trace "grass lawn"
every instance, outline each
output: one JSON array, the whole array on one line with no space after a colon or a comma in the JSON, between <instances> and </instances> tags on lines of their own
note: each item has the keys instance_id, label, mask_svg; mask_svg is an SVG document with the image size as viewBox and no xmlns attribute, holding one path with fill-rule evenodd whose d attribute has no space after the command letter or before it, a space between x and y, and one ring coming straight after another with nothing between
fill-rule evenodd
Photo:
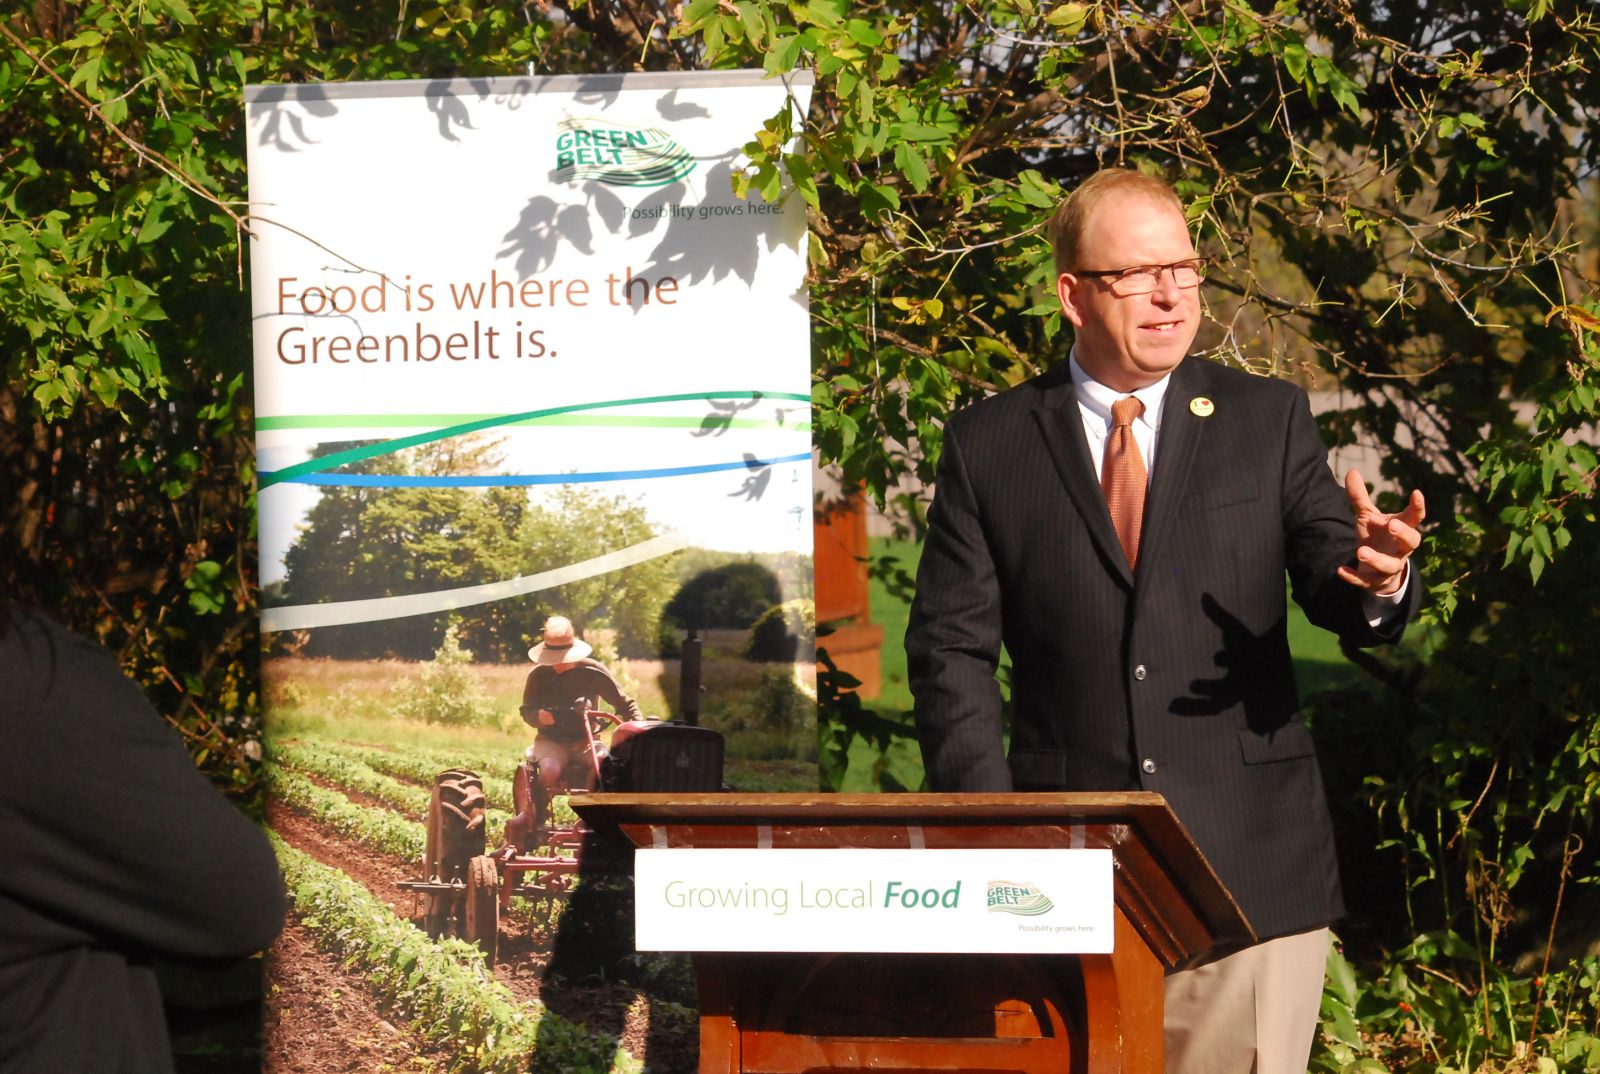
<instances>
[{"instance_id":1,"label":"grass lawn","mask_svg":"<svg viewBox=\"0 0 1600 1074\"><path fill-rule=\"evenodd\" d=\"M910 712L913 702L906 680L906 659L902 643L910 604L879 579L872 579L869 596L871 618L885 630L881 660L882 688L878 698L868 701L869 706L885 716ZM1364 674L1343 658L1335 635L1312 625L1292 600L1289 606L1288 633L1297 679L1303 696L1360 681ZM875 562L887 556L914 578L921 547L919 543L883 538L869 539L869 554ZM917 788L922 782L921 758L914 742L897 743L891 750L888 770L906 786ZM869 790L868 772L877 759L874 751L859 741L853 748L843 790Z\"/></svg>"}]
</instances>

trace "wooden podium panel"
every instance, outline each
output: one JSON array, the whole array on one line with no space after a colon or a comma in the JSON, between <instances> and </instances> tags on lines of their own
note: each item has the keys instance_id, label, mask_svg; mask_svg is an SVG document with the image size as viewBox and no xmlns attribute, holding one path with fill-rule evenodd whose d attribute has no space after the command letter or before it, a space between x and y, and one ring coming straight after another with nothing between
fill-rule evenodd
<instances>
[{"instance_id":1,"label":"wooden podium panel","mask_svg":"<svg viewBox=\"0 0 1600 1074\"><path fill-rule=\"evenodd\" d=\"M693 953L701 1016L700 1071L807 1074L866 1069L878 1071L1070 1072L1160 1074L1162 1067L1162 978L1166 971L1192 962L1215 947L1253 942L1247 922L1159 794L705 794L701 795L593 794L572 804L597 832L613 832L634 847L765 848L1110 849L1114 856L1115 941L1111 955L974 955Z\"/></svg>"}]
</instances>

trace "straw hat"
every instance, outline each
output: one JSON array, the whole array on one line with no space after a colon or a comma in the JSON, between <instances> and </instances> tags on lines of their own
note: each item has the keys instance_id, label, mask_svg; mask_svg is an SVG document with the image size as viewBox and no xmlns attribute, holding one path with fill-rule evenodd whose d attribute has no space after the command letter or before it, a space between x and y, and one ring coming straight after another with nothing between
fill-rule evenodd
<instances>
[{"instance_id":1,"label":"straw hat","mask_svg":"<svg viewBox=\"0 0 1600 1074\"><path fill-rule=\"evenodd\" d=\"M546 620L543 630L543 640L528 651L529 659L536 664L554 665L577 661L592 653L592 646L574 636L574 628L569 619L563 616L552 616Z\"/></svg>"}]
</instances>

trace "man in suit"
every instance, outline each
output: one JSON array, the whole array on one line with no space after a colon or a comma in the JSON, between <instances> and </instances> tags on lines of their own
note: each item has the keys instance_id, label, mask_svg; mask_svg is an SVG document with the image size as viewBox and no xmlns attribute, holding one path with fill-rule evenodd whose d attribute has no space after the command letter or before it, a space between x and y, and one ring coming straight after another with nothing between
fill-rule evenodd
<instances>
[{"instance_id":1,"label":"man in suit","mask_svg":"<svg viewBox=\"0 0 1600 1074\"><path fill-rule=\"evenodd\" d=\"M1407 575L1424 510L1420 493L1393 517L1377 511L1354 470L1342 491L1332 475L1305 394L1295 386L1186 356L1199 324L1202 273L1177 194L1159 180L1112 168L1090 177L1061 204L1051 222L1059 300L1076 333L1070 362L954 415L948 423L906 642L920 740L931 787L943 791L1157 791L1166 796L1264 942L1167 977L1167 1070L1176 1074L1299 1074L1315 1033L1329 924L1343 912L1331 827L1310 733L1300 718L1286 631L1285 577L1310 620L1361 646L1395 641L1415 608L1421 586ZM1010 757L1003 748L1000 698L994 675L1003 642L1014 664Z\"/></svg>"}]
</instances>

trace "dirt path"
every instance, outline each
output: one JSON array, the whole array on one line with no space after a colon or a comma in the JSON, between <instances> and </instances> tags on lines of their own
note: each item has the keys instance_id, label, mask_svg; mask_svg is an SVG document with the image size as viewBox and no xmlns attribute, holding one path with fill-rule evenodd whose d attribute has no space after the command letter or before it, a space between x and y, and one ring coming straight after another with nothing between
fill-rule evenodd
<instances>
[{"instance_id":1,"label":"dirt path","mask_svg":"<svg viewBox=\"0 0 1600 1074\"><path fill-rule=\"evenodd\" d=\"M262 1074L375 1074L379 1072L431 1072L448 1066L440 1050L385 1019L360 975L343 969L335 957L317 948L310 934L292 919L267 958L265 1011L263 1019Z\"/></svg>"}]
</instances>

